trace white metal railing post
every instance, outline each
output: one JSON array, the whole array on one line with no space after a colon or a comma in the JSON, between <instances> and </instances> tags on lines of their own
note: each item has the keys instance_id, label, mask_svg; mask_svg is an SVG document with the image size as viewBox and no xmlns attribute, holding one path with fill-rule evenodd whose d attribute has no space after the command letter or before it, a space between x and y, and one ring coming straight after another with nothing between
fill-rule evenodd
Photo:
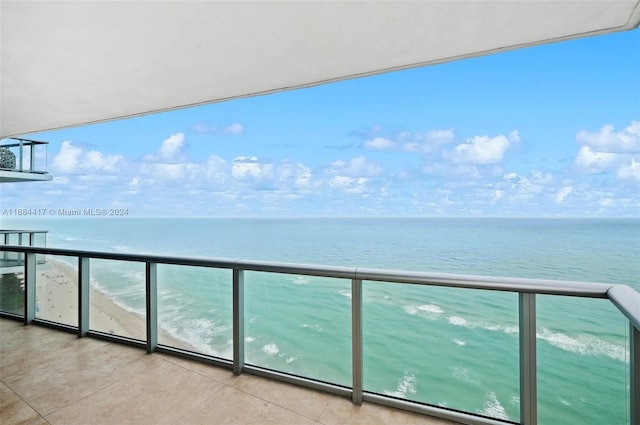
<instances>
[{"instance_id":1,"label":"white metal railing post","mask_svg":"<svg viewBox=\"0 0 640 425\"><path fill-rule=\"evenodd\" d=\"M536 336L536 314L535 293L525 293L521 292L519 295L519 341L520 385L520 423L524 425L537 425L537 369Z\"/></svg>"},{"instance_id":2,"label":"white metal railing post","mask_svg":"<svg viewBox=\"0 0 640 425\"><path fill-rule=\"evenodd\" d=\"M19 140L19 170L22 171L23 171L23 150L24 152L23 145L23 141L21 140Z\"/></svg>"},{"instance_id":3,"label":"white metal railing post","mask_svg":"<svg viewBox=\"0 0 640 425\"><path fill-rule=\"evenodd\" d=\"M36 253L25 253L25 273L24 312L24 321L25 325L32 323L35 318L36 312Z\"/></svg>"},{"instance_id":4,"label":"white metal railing post","mask_svg":"<svg viewBox=\"0 0 640 425\"><path fill-rule=\"evenodd\" d=\"M630 382L630 400L629 404L630 414L630 425L640 424L640 330L632 323L630 323L630 355L629 364Z\"/></svg>"},{"instance_id":5,"label":"white metal railing post","mask_svg":"<svg viewBox=\"0 0 640 425\"><path fill-rule=\"evenodd\" d=\"M233 373L238 376L242 373L244 366L244 270L233 268L233 288L232 292L233 296Z\"/></svg>"},{"instance_id":6,"label":"white metal railing post","mask_svg":"<svg viewBox=\"0 0 640 425\"><path fill-rule=\"evenodd\" d=\"M33 172L35 169L35 154L34 150L35 148L35 144L32 143L30 146L30 167L29 172Z\"/></svg>"},{"instance_id":7,"label":"white metal railing post","mask_svg":"<svg viewBox=\"0 0 640 425\"><path fill-rule=\"evenodd\" d=\"M356 405L361 405L363 400L363 347L362 324L362 280L358 279L352 279L351 287L352 317L352 403Z\"/></svg>"},{"instance_id":8,"label":"white metal railing post","mask_svg":"<svg viewBox=\"0 0 640 425\"><path fill-rule=\"evenodd\" d=\"M90 257L78 257L78 337L84 337L89 333L90 319Z\"/></svg>"},{"instance_id":9,"label":"white metal railing post","mask_svg":"<svg viewBox=\"0 0 640 425\"><path fill-rule=\"evenodd\" d=\"M146 348L148 353L151 353L155 351L158 344L157 291L157 263L153 262L146 262L146 312Z\"/></svg>"}]
</instances>

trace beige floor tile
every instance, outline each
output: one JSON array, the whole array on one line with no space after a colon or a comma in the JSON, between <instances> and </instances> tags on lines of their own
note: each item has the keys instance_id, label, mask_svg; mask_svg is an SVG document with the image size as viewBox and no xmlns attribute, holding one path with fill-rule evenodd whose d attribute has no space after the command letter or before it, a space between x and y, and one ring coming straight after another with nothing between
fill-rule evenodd
<instances>
[{"instance_id":1,"label":"beige floor tile","mask_svg":"<svg viewBox=\"0 0 640 425\"><path fill-rule=\"evenodd\" d=\"M316 422L290 411L231 387L226 386L217 394L203 403L197 408L177 420L173 425L291 425L307 425L316 424Z\"/></svg>"},{"instance_id":2,"label":"beige floor tile","mask_svg":"<svg viewBox=\"0 0 640 425\"><path fill-rule=\"evenodd\" d=\"M18 372L3 378L4 382L34 408L39 413L44 416L66 406L70 403L87 396L117 381L120 377L114 371L122 373L138 373L144 366L144 361L149 358L143 350L112 344L94 346L93 350L65 350L56 358L36 367L19 367ZM89 344L77 339L70 344L80 347Z\"/></svg>"},{"instance_id":3,"label":"beige floor tile","mask_svg":"<svg viewBox=\"0 0 640 425\"><path fill-rule=\"evenodd\" d=\"M36 420L36 421L28 423L28 425L50 425L44 418L40 418Z\"/></svg>"},{"instance_id":4,"label":"beige floor tile","mask_svg":"<svg viewBox=\"0 0 640 425\"><path fill-rule=\"evenodd\" d=\"M367 403L358 408L347 399L248 374L235 377L229 369L159 353L148 355L141 349L91 338L78 339L75 335L38 326L26 326L0 318L0 423L33 425L114 424L261 424L373 424L396 424L453 425L453 423Z\"/></svg>"},{"instance_id":5,"label":"beige floor tile","mask_svg":"<svg viewBox=\"0 0 640 425\"><path fill-rule=\"evenodd\" d=\"M298 386L296 386L248 374L244 374L233 378L228 384L245 392L306 417L316 420L324 410L331 399L335 396Z\"/></svg>"},{"instance_id":6,"label":"beige floor tile","mask_svg":"<svg viewBox=\"0 0 640 425\"><path fill-rule=\"evenodd\" d=\"M36 326L27 326L22 329L18 328L12 329L7 334L3 329L0 347L0 378L5 378L10 374L16 374L20 369L27 370L45 366L67 356L72 356L78 353L92 350L98 347L106 346L110 343L93 338L79 338L72 334L43 328Z\"/></svg>"},{"instance_id":7,"label":"beige floor tile","mask_svg":"<svg viewBox=\"0 0 640 425\"><path fill-rule=\"evenodd\" d=\"M208 364L179 357L166 354L154 353L154 356L159 356L167 361L187 369L204 376L222 383L229 383L234 377L232 370L222 367Z\"/></svg>"},{"instance_id":8,"label":"beige floor tile","mask_svg":"<svg viewBox=\"0 0 640 425\"><path fill-rule=\"evenodd\" d=\"M4 320L0 320L0 330L7 329L8 329L15 326L22 326L21 322L15 320L3 319Z\"/></svg>"},{"instance_id":9,"label":"beige floor tile","mask_svg":"<svg viewBox=\"0 0 640 425\"><path fill-rule=\"evenodd\" d=\"M118 424L171 424L221 389L222 384L166 361L157 356L151 355L144 368L135 374L127 373L120 375L118 382L44 418L53 425Z\"/></svg>"},{"instance_id":10,"label":"beige floor tile","mask_svg":"<svg viewBox=\"0 0 640 425\"><path fill-rule=\"evenodd\" d=\"M364 403L360 406L353 405L350 400L335 398L330 401L327 407L318 419L318 422L327 425L341 425L345 424L356 425L393 425L397 424L412 425L456 425L455 423L422 415L415 414L370 403Z\"/></svg>"},{"instance_id":11,"label":"beige floor tile","mask_svg":"<svg viewBox=\"0 0 640 425\"><path fill-rule=\"evenodd\" d=\"M0 382L0 423L4 425L17 425L30 424L40 418L37 412L34 410L22 400L9 388L7 386Z\"/></svg>"}]
</instances>

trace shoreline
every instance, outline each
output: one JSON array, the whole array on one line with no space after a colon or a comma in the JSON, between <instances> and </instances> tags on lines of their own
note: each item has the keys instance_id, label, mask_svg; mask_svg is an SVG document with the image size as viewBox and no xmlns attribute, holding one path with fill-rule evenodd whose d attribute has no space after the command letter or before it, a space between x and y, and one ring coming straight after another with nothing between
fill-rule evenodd
<instances>
[{"instance_id":1,"label":"shoreline","mask_svg":"<svg viewBox=\"0 0 640 425\"><path fill-rule=\"evenodd\" d=\"M38 265L36 275L36 318L73 326L77 326L78 316L78 269L58 259L47 258L46 264ZM115 335L128 337L146 341L146 321L144 316L127 310L119 305L105 293L92 284L90 288L90 329ZM174 336L159 326L158 333L158 342L168 346L192 351L199 352L192 344ZM23 280L23 274L19 272L18 277Z\"/></svg>"}]
</instances>

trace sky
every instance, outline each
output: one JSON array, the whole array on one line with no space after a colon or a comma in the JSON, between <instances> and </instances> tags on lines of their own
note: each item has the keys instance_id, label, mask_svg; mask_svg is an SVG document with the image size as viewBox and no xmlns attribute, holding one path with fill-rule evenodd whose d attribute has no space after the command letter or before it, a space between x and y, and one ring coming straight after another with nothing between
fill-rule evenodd
<instances>
[{"instance_id":1,"label":"sky","mask_svg":"<svg viewBox=\"0 0 640 425\"><path fill-rule=\"evenodd\" d=\"M2 184L0 196L3 213L10 209L124 209L128 217L351 217L355 216L468 217L640 217L640 29L529 48L290 91L68 129L23 135L51 143L38 151L36 164L52 173L53 181Z\"/></svg>"}]
</instances>

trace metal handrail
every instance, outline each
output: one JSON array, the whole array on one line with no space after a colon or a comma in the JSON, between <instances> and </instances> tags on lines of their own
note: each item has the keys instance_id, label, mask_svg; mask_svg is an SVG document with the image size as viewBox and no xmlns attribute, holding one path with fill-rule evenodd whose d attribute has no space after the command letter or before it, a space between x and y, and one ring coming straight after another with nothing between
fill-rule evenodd
<instances>
[{"instance_id":1,"label":"metal handrail","mask_svg":"<svg viewBox=\"0 0 640 425\"><path fill-rule=\"evenodd\" d=\"M294 263L248 260L244 259L169 256L145 254L130 254L126 253L41 247L33 247L4 245L0 250L27 252L35 253L123 261L148 262L177 265L232 269L237 268L248 271L317 276L324 277L425 285L502 291L507 292L518 292L596 298L607 298L608 291L616 285L603 283L502 277L439 273L433 273L410 271Z\"/></svg>"},{"instance_id":2,"label":"metal handrail","mask_svg":"<svg viewBox=\"0 0 640 425\"><path fill-rule=\"evenodd\" d=\"M37 234L44 233L48 233L48 230L39 230L9 229L0 229L0 234L6 234L27 233L39 233Z\"/></svg>"},{"instance_id":3,"label":"metal handrail","mask_svg":"<svg viewBox=\"0 0 640 425\"><path fill-rule=\"evenodd\" d=\"M35 254L45 254L77 257L79 262L78 279L79 298L78 319L78 335L82 337L95 334L89 329L89 259L100 259L139 262L146 264L146 320L147 336L145 344L148 352L159 350L199 358L201 354L191 354L158 345L157 295L157 264L165 264L228 269L233 270L233 330L234 352L231 366L235 374L249 372L343 395L350 393L354 404L360 404L364 400L426 414L471 425L488 425L506 422L467 413L364 392L362 381L362 291L363 281L372 281L500 291L519 293L519 348L521 409L520 420L523 425L537 425L536 294L571 296L609 299L629 320L630 356L630 424L640 423L640 318L640 293L625 285L552 280L495 277L396 270L258 261L238 259L181 257L25 246L0 245L0 251L24 253L25 257L25 324L35 321ZM291 274L346 279L351 280L352 326L352 389L345 388L244 364L244 271ZM119 340L102 334L103 338Z\"/></svg>"},{"instance_id":4,"label":"metal handrail","mask_svg":"<svg viewBox=\"0 0 640 425\"><path fill-rule=\"evenodd\" d=\"M636 328L640 329L640 294L629 286L625 285L613 285L607 292L607 296L612 302L627 318Z\"/></svg>"}]
</instances>

